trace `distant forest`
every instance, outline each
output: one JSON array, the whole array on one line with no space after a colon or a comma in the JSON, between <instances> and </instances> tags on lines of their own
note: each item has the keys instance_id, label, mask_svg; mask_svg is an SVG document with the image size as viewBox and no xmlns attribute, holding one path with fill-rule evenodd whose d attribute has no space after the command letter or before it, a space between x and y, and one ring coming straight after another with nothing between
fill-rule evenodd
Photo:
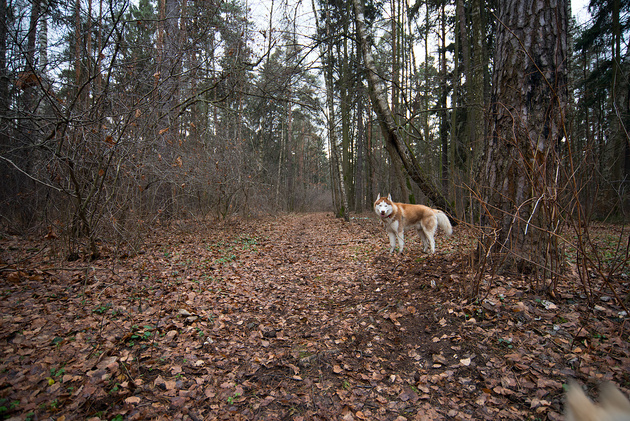
<instances>
[{"instance_id":1,"label":"distant forest","mask_svg":"<svg viewBox=\"0 0 630 421\"><path fill-rule=\"evenodd\" d=\"M528 262L553 270L557 249L532 259L531 252L551 243L553 250L561 226L581 226L592 220L625 221L628 211L630 163L630 0L591 1L591 19L579 27L572 18L568 0L442 1L340 1L314 0L310 3L269 0L261 6L267 16L254 15L247 1L143 0L136 2L112 0L0 0L0 225L7 234L53 235L64 239L69 254L85 248L96 258L100 241L139 243L151 225L185 219L246 217L275 212L333 211L341 217L370 210L377 195L391 193L396 201L427 204L446 210L455 221L483 227L480 251L522 247Z\"/></svg>"}]
</instances>

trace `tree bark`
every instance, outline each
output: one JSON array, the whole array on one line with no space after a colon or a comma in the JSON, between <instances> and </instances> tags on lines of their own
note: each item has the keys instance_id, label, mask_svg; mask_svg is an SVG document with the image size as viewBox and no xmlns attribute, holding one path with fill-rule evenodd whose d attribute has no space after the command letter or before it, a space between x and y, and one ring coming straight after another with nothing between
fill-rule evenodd
<instances>
[{"instance_id":1,"label":"tree bark","mask_svg":"<svg viewBox=\"0 0 630 421\"><path fill-rule=\"evenodd\" d=\"M368 45L363 8L360 0L352 0L355 14L357 37L362 53L366 70L372 104L378 117L382 132L386 142L401 160L410 177L435 206L442 209L451 216L452 223L456 226L456 222L453 218L454 211L442 193L428 178L421 169L409 147L402 139L387 100L383 87L383 82L378 76L373 58Z\"/></svg>"},{"instance_id":2,"label":"tree bark","mask_svg":"<svg viewBox=\"0 0 630 421\"><path fill-rule=\"evenodd\" d=\"M446 14L444 1L442 2L440 10L440 20L441 40L442 44L440 50L440 92L439 109L440 127L439 131L441 150L441 164L442 188L444 192L448 192L449 182L449 163L448 140L449 126L447 109L448 89L448 76L446 61Z\"/></svg>"},{"instance_id":3,"label":"tree bark","mask_svg":"<svg viewBox=\"0 0 630 421\"><path fill-rule=\"evenodd\" d=\"M75 42L74 46L75 50L74 64L75 68L75 82L77 91L77 95L81 92L80 88L82 76L81 61L81 42L82 38L81 23L81 19L80 15L81 11L81 0L75 0Z\"/></svg>"},{"instance_id":4,"label":"tree bark","mask_svg":"<svg viewBox=\"0 0 630 421\"><path fill-rule=\"evenodd\" d=\"M332 59L330 56L328 60L328 67L324 70L326 74L325 81L326 84L328 116L328 132L333 161L333 169L338 174L339 182L339 189L341 201L341 206L337 212L337 216L343 217L345 221L349 221L349 213L348 192L346 189L346 176L343 164L340 159L337 147L337 138L335 128L335 115L334 104ZM329 43L328 55L331 55L331 47ZM330 32L328 27L330 22L327 22L327 32Z\"/></svg>"},{"instance_id":5,"label":"tree bark","mask_svg":"<svg viewBox=\"0 0 630 421\"><path fill-rule=\"evenodd\" d=\"M337 149L337 138L335 128L334 94L332 61L332 47L329 42L326 50L324 50L324 45L322 42L320 46L322 57L326 57L327 66L323 69L326 89L328 114L327 119L328 136L330 145L331 155L331 175L334 191L335 179L338 175L338 186L341 202L341 206L337 206L337 216L343 217L345 221L349 221L348 196L345 186L344 179L344 170ZM326 15L326 35L330 34L330 23L328 15ZM315 18L317 32L320 33L320 27L316 11ZM312 0L312 4L313 10L317 11L314 0Z\"/></svg>"},{"instance_id":6,"label":"tree bark","mask_svg":"<svg viewBox=\"0 0 630 421\"><path fill-rule=\"evenodd\" d=\"M2 121L3 128L5 124L3 120L8 118L7 112L9 107L9 82L7 64L7 45L8 27L7 0L0 0L0 121ZM0 134L2 138L0 144L3 144L5 135L4 130Z\"/></svg>"},{"instance_id":7,"label":"tree bark","mask_svg":"<svg viewBox=\"0 0 630 421\"><path fill-rule=\"evenodd\" d=\"M353 145L350 128L351 124L351 110L355 105L351 98L351 67L347 64L351 61L348 49L348 37L343 37L342 43L337 46L338 52L337 57L341 57L340 64L340 82L339 87L340 101L339 105L341 118L341 151L342 181L349 206L354 208L353 203L355 181L353 175L352 161L353 151ZM342 20L344 26L343 33L348 33L348 16ZM332 66L332 59L329 65ZM329 31L329 36L333 32ZM330 26L327 22L327 28Z\"/></svg>"},{"instance_id":8,"label":"tree bark","mask_svg":"<svg viewBox=\"0 0 630 421\"><path fill-rule=\"evenodd\" d=\"M400 23L401 13L400 0L391 0L391 42L392 62L391 101L391 111L396 125L403 120L404 117L401 111L400 103L401 75L401 65L402 59L401 50L402 52L401 44ZM403 170L403 163L396 157L396 153L389 144L385 144L391 159L391 172L396 181L397 185L400 190L400 196L402 201L409 201L413 198L411 190L407 187L407 177ZM394 192L393 186L391 187L392 193Z\"/></svg>"},{"instance_id":9,"label":"tree bark","mask_svg":"<svg viewBox=\"0 0 630 421\"><path fill-rule=\"evenodd\" d=\"M483 20L481 10L481 0L473 0L470 4L471 10L471 19L472 57L466 68L467 99L466 103L467 109L467 132L465 147L467 156L466 169L467 185L471 186L476 178L473 173L474 163L478 162L482 149L482 140L484 136L485 126L484 110L485 98L485 76L487 68L487 62L484 58L485 46L483 28ZM474 219L472 214L470 220Z\"/></svg>"},{"instance_id":10,"label":"tree bark","mask_svg":"<svg viewBox=\"0 0 630 421\"><path fill-rule=\"evenodd\" d=\"M365 179L364 175L365 173L364 168L365 144L364 140L365 134L363 118L363 101L359 96L357 107L357 129L356 152L357 156L356 160L355 183L355 210L358 212L362 212L365 207Z\"/></svg>"},{"instance_id":11,"label":"tree bark","mask_svg":"<svg viewBox=\"0 0 630 421\"><path fill-rule=\"evenodd\" d=\"M498 239L499 251L513 256L508 262L517 264L520 270L545 268L550 259L555 260L558 254L556 236L550 235L557 227L556 172L560 163L558 155L564 136L564 114L567 98L567 0L506 0L499 5L498 16L490 129L480 172L484 176L485 222L499 232Z\"/></svg>"}]
</instances>

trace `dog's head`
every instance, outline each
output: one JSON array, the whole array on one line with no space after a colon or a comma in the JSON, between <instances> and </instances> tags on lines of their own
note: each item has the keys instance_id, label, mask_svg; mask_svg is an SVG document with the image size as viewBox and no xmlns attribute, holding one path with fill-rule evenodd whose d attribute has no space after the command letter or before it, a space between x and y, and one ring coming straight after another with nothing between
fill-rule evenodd
<instances>
[{"instance_id":1,"label":"dog's head","mask_svg":"<svg viewBox=\"0 0 630 421\"><path fill-rule=\"evenodd\" d=\"M609 383L603 384L600 389L600 405L595 405L585 394L580 386L576 383L572 382L567 393L565 406L566 420L569 421L630 421L630 401L613 385Z\"/></svg>"},{"instance_id":2,"label":"dog's head","mask_svg":"<svg viewBox=\"0 0 630 421\"><path fill-rule=\"evenodd\" d=\"M383 197L379 194L374 204L374 209L377 215L384 219L385 219L393 215L393 206L391 198L391 193L387 198Z\"/></svg>"}]
</instances>

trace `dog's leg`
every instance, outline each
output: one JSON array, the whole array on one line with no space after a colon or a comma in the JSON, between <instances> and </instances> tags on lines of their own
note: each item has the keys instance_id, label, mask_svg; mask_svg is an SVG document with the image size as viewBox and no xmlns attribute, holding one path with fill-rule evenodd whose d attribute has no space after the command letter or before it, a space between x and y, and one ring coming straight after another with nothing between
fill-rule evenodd
<instances>
[{"instance_id":1,"label":"dog's leg","mask_svg":"<svg viewBox=\"0 0 630 421\"><path fill-rule=\"evenodd\" d=\"M403 253L404 245L404 230L402 230L397 233L397 234L399 249L399 253L401 254Z\"/></svg>"},{"instance_id":2,"label":"dog's leg","mask_svg":"<svg viewBox=\"0 0 630 421\"><path fill-rule=\"evenodd\" d=\"M393 253L395 249L396 243L396 237L397 237L395 232L388 230L387 232L389 237L390 247L390 253Z\"/></svg>"},{"instance_id":3,"label":"dog's leg","mask_svg":"<svg viewBox=\"0 0 630 421\"><path fill-rule=\"evenodd\" d=\"M417 229L418 234L422 242L424 252L427 253L427 248L429 245L429 243L424 231L422 227L421 227Z\"/></svg>"},{"instance_id":4,"label":"dog's leg","mask_svg":"<svg viewBox=\"0 0 630 421\"><path fill-rule=\"evenodd\" d=\"M435 251L435 242L433 233L429 230L425 230L424 227L422 228L424 236L423 241L424 243L424 238L426 238L426 242L424 250L427 253L433 254Z\"/></svg>"},{"instance_id":5,"label":"dog's leg","mask_svg":"<svg viewBox=\"0 0 630 421\"><path fill-rule=\"evenodd\" d=\"M435 253L435 243L434 236L437 229L437 218L434 214L433 218L427 221L426 220L421 223L419 231L423 231L423 243L426 238L426 241L424 251L431 254ZM429 249L430 251L426 250Z\"/></svg>"},{"instance_id":6,"label":"dog's leg","mask_svg":"<svg viewBox=\"0 0 630 421\"><path fill-rule=\"evenodd\" d=\"M423 246L423 251L428 254L433 254L435 250L435 245L434 238L430 230L426 230L422 225L418 230L418 233L422 240Z\"/></svg>"}]
</instances>

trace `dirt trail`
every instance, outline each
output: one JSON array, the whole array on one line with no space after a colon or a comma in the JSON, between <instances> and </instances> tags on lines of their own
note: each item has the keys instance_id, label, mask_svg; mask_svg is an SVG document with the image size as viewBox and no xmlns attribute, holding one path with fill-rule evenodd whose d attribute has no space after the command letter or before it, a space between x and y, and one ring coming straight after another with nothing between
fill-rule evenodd
<instances>
[{"instance_id":1,"label":"dirt trail","mask_svg":"<svg viewBox=\"0 0 630 421\"><path fill-rule=\"evenodd\" d=\"M572 348L575 331L584 331L571 301L556 310L543 308L516 279L494 279L484 302L469 302L462 298L469 276L464 232L451 238L437 237L437 254L427 257L415 236L409 236L405 256L389 256L386 236L375 217L360 217L347 224L324 213L179 226L155 231L140 254L128 259L105 258L98 261L61 262L50 258L51 252L41 243L6 237L1 242L0 351L0 418L67 420L71 419L316 420L561 419L562 385L567 376L587 378L605 370L622 385L623 371L611 367L627 367L628 345L618 341L601 342L587 361ZM599 332L612 331L617 322L605 316L594 325ZM605 351L611 360L598 356Z\"/></svg>"}]
</instances>

